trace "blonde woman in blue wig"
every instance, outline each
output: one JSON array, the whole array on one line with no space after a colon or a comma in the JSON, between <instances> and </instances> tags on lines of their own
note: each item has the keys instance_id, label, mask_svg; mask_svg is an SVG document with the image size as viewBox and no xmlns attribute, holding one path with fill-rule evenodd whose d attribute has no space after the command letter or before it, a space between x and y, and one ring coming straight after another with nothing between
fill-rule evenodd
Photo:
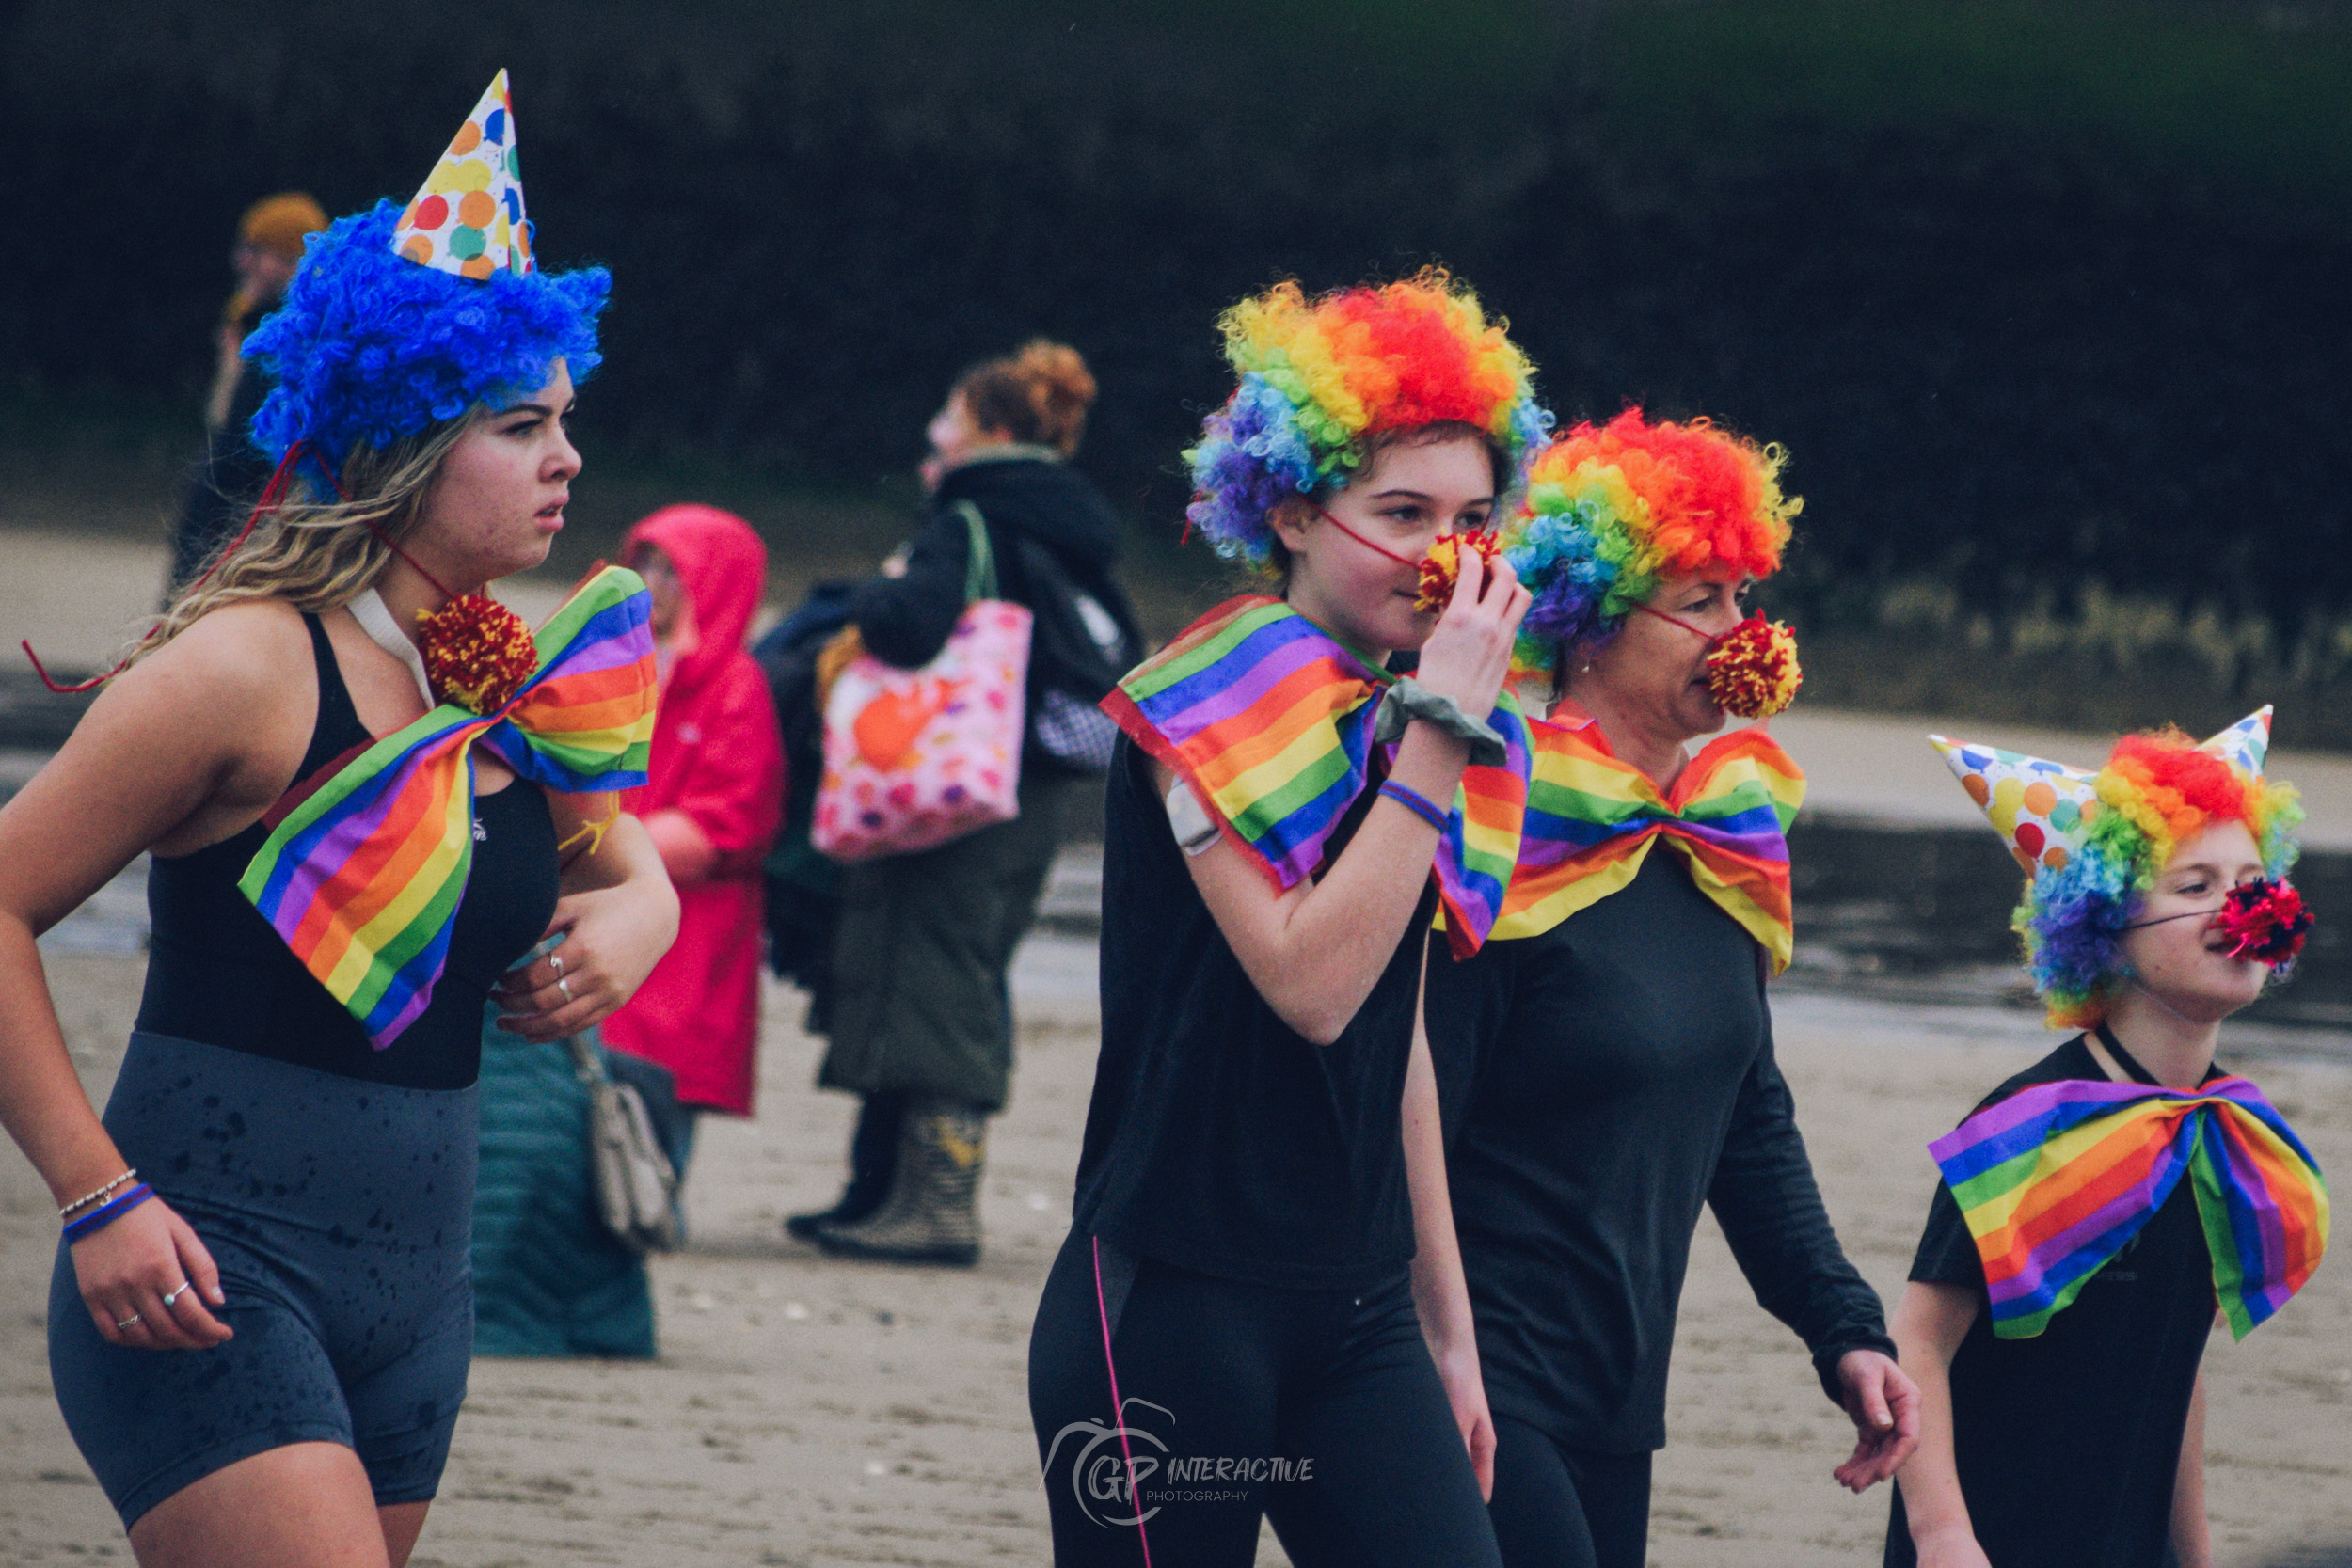
<instances>
[{"instance_id":1,"label":"blonde woman in blue wig","mask_svg":"<svg viewBox=\"0 0 2352 1568\"><path fill-rule=\"evenodd\" d=\"M1456 932L1483 930L1482 864L1463 853L1465 787L1512 768L1515 714L1498 702L1524 598L1509 570L1469 548L1451 589L1424 600L1422 562L1441 534L1483 534L1542 420L1525 358L1465 288L1435 275L1311 299L1290 285L1233 307L1222 323L1239 385L1191 455L1197 494L1190 519L1223 553L1261 565L1284 595L1248 594L1221 606L1126 678L1103 706L1121 724L1106 801L1102 1051L1077 1176L1073 1231L1050 1275L1030 1342L1030 1397L1059 1564L1248 1565L1269 1516L1293 1563L1494 1565L1481 1497L1491 1439L1450 1237L1427 1051L1416 1043L1419 984L1439 892ZM1392 680L1386 659L1418 649L1417 676Z\"/></svg>"},{"instance_id":2,"label":"blonde woman in blue wig","mask_svg":"<svg viewBox=\"0 0 2352 1568\"><path fill-rule=\"evenodd\" d=\"M112 680L57 756L0 814L0 1118L57 1197L62 1226L47 1314L51 1378L67 1424L147 1568L398 1568L408 1560L444 1465L473 1347L469 1264L482 1018L494 995L520 1032L549 1039L584 1028L624 1002L671 941L677 905L641 826L604 819L612 791L640 782L652 706L644 589L626 574L593 578L536 638L481 593L487 581L544 562L580 464L565 431L574 377L593 370L602 273L540 274L530 266L502 73L414 203L350 215L312 241L282 307L247 343L278 380L254 432L280 466L264 506ZM35 938L145 850L153 933L139 1019L103 1117L83 1095L47 994ZM534 693L581 690L594 682L609 727L583 731ZM561 963L508 968L552 928L565 933Z\"/></svg>"}]
</instances>

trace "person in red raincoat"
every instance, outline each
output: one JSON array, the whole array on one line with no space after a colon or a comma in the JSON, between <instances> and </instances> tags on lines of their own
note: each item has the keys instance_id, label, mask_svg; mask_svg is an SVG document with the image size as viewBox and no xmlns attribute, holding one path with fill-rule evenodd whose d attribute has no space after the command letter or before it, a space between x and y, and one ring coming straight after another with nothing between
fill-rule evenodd
<instances>
[{"instance_id":1,"label":"person in red raincoat","mask_svg":"<svg viewBox=\"0 0 2352 1568\"><path fill-rule=\"evenodd\" d=\"M691 1147L691 1114L705 1110L749 1116L754 1102L764 900L761 863L778 830L787 774L778 724L764 675L744 646L765 583L766 549L749 524L732 514L702 505L675 505L642 519L628 534L624 559L645 578L652 596L660 693L646 786L626 795L623 807L645 823L677 890L681 906L678 938L638 991L603 1027L607 1044L661 1065L674 1076L682 1125L663 1140L682 1154Z\"/></svg>"}]
</instances>

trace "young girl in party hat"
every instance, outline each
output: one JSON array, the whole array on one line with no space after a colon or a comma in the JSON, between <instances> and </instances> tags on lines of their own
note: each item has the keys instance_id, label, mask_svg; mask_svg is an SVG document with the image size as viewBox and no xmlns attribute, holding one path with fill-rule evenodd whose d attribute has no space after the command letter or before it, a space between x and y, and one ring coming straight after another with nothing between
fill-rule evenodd
<instances>
[{"instance_id":1,"label":"young girl in party hat","mask_svg":"<svg viewBox=\"0 0 2352 1568\"><path fill-rule=\"evenodd\" d=\"M145 1563L404 1564L441 1476L473 1349L469 1260L483 1014L495 995L516 1031L546 1040L584 1029L625 1001L672 939L677 903L644 829L611 813L613 792L644 784L654 702L648 596L631 573L593 577L535 634L482 592L490 580L544 562L581 463L565 432L574 379L593 371L604 273L544 274L532 261L502 71L406 209L385 201L312 237L284 301L245 345L277 380L252 432L278 467L260 509L116 673L59 754L0 813L0 1117L58 1198L62 1226L47 1315L51 1376L69 1428ZM152 942L137 1024L102 1118L82 1093L43 982L35 937L147 850ZM510 974L508 967L553 930L566 934L555 955Z\"/></svg>"},{"instance_id":2,"label":"young girl in party hat","mask_svg":"<svg viewBox=\"0 0 2352 1568\"><path fill-rule=\"evenodd\" d=\"M1050 1276L1030 1344L1030 1392L1059 1563L1249 1564L1265 1514L1298 1564L1494 1563L1479 1481L1490 1442L1463 1298L1431 1265L1453 1257L1431 1078L1414 1026L1432 916L1442 903L1453 940L1473 946L1491 924L1514 857L1526 773L1522 726L1500 695L1525 596L1508 568L1460 539L1484 535L1544 423L1525 358L1460 283L1430 275L1311 299L1289 284L1232 308L1221 324L1238 385L1194 449L1192 526L1278 590L1222 604L1128 677L1104 705L1121 725L1106 807L1102 1052L1080 1158L1073 1231ZM1459 576L1425 600L1422 563L1442 534ZM1390 656L1417 649L1417 673L1392 676Z\"/></svg>"},{"instance_id":3,"label":"young girl in party hat","mask_svg":"<svg viewBox=\"0 0 2352 1568\"><path fill-rule=\"evenodd\" d=\"M2265 779L2269 708L2199 745L2174 730L2125 737L2097 772L1935 736L1933 742L2033 879L2016 920L2052 1024L2084 1031L1996 1089L1955 1132L1930 1146L1943 1175L1893 1331L1923 1394L1922 1442L1900 1472L1884 1561L1944 1568L2091 1568L2212 1561L2203 1497L2201 1354L2217 1314L2240 1338L2280 1307L2320 1263L2329 1222L2325 1182L2307 1150L2253 1083L2214 1067L2217 1027L2294 959L2312 920L2286 881L2301 812L2291 786Z\"/></svg>"}]
</instances>

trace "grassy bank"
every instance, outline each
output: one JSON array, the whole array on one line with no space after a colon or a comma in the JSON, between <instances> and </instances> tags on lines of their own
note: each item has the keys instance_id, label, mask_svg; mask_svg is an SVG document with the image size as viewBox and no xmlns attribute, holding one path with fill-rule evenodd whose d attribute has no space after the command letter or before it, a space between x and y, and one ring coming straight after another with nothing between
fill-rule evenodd
<instances>
[{"instance_id":1,"label":"grassy bank","mask_svg":"<svg viewBox=\"0 0 2352 1568\"><path fill-rule=\"evenodd\" d=\"M2352 751L2352 621L2315 626L2290 646L2266 619L2183 610L2165 601L2082 590L2063 611L2051 599L2003 621L1969 610L1947 583L1919 579L1889 591L1847 598L1836 616L1799 617L1809 705L2119 731L2169 721L2207 733L2263 702L2276 703L2280 745ZM750 519L771 547L770 597L787 606L819 579L864 575L917 524L921 499L911 474L862 488L812 486L751 466L710 458L644 459L605 455L589 412L579 435L589 460L549 568L568 576L616 554L627 527L659 506L685 500L719 505ZM0 399L0 523L117 538L163 536L198 444L189 417L169 404L101 398L33 399ZM1127 580L1149 630L1164 640L1218 599L1252 585L1197 542L1179 547L1176 518L1136 511L1128 515Z\"/></svg>"}]
</instances>

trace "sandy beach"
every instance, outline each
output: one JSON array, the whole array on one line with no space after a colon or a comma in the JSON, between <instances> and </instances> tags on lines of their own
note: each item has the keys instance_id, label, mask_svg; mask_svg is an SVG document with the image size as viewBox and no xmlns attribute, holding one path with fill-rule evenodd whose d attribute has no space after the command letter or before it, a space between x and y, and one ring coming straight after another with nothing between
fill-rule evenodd
<instances>
[{"instance_id":1,"label":"sandy beach","mask_svg":"<svg viewBox=\"0 0 2352 1568\"><path fill-rule=\"evenodd\" d=\"M531 1568L559 1564L1043 1564L1045 1509L1023 1393L1028 1325L1042 1275L1068 1225L1070 1180L1096 1043L1091 948L1080 939L1035 939L1018 967L1022 1058L1013 1105L993 1129L985 1199L988 1256L974 1272L835 1263L784 1238L779 1218L832 1195L850 1103L809 1089L818 1045L799 1031L797 994L770 990L759 1117L707 1126L690 1189L693 1246L654 1265L663 1354L654 1363L477 1361L453 1461L415 1561L458 1568ZM1800 1345L1755 1305L1711 1224L1697 1243L1678 1336L1667 1448L1658 1465L1651 1561L1662 1568L1877 1561L1887 1495L1851 1498L1829 1481L1851 1430L1819 1393ZM1833 1216L1857 1262L1884 1295L1899 1289L1932 1179L1923 1146L1986 1087L2047 1049L2052 1038L2016 1011L1919 1007L1786 993L1777 1000L1778 1039ZM2221 1564L2250 1568L2319 1543L2352 1542L2352 1273L2339 1262L2242 1346L2217 1336L2210 1354L2212 1508ZM61 1425L46 1378L41 1323L56 1229L39 1185L11 1148L0 1166L0 1562L56 1563L130 1556L119 1528ZM50 976L87 1081L102 1096L135 1008L140 959L56 953ZM2330 1169L2352 1169L2352 1064L2268 1053L2248 1063ZM1285 1560L1268 1533L1260 1561Z\"/></svg>"}]
</instances>

